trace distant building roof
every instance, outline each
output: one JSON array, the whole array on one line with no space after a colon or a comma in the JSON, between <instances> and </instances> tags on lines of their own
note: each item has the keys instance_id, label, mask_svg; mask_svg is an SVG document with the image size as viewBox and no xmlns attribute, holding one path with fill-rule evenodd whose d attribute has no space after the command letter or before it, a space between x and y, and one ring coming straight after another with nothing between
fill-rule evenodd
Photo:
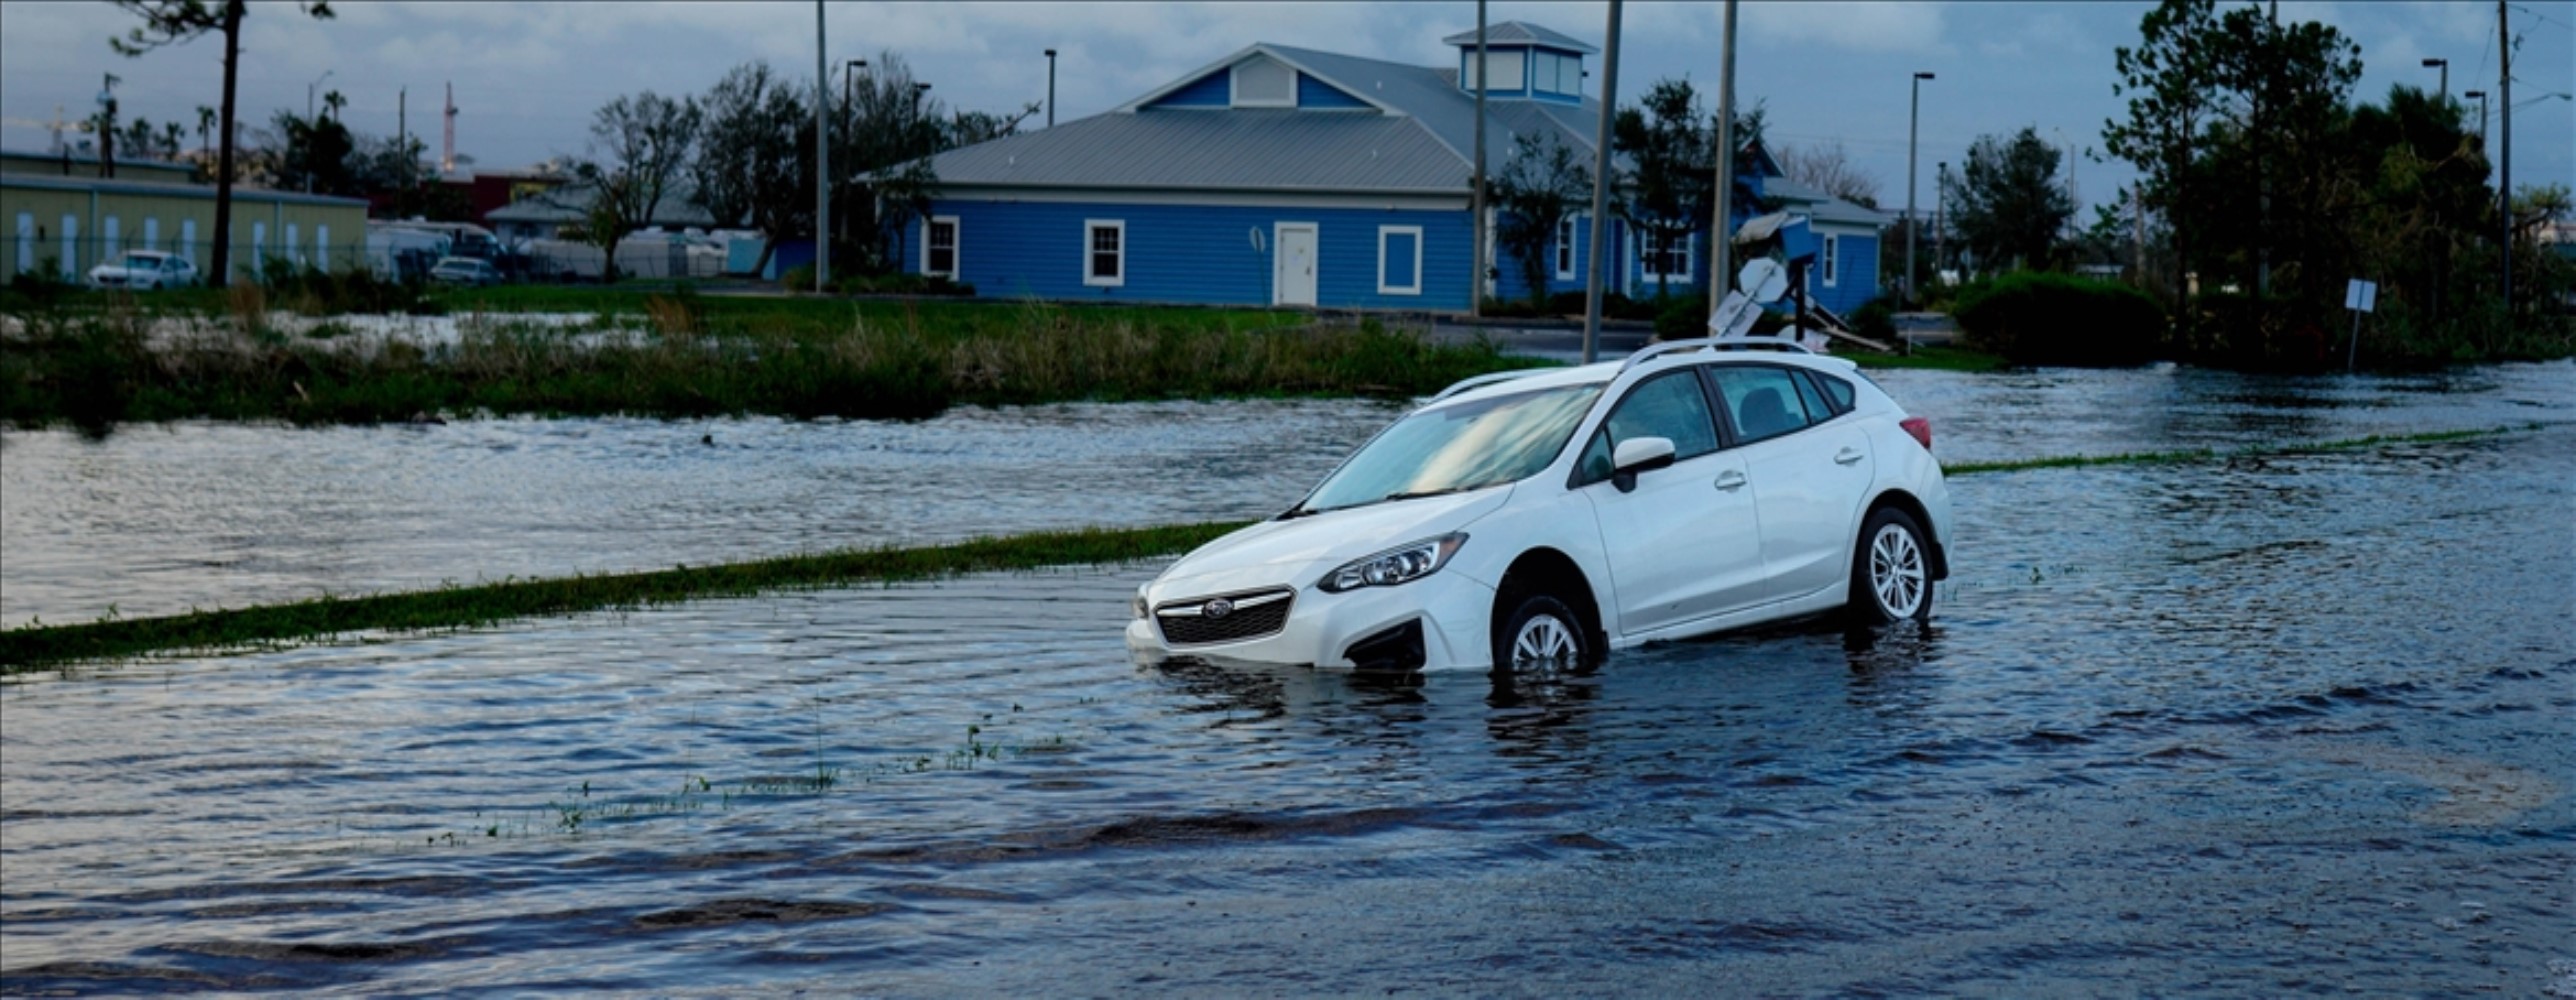
<instances>
[{"instance_id":1,"label":"distant building roof","mask_svg":"<svg viewBox=\"0 0 2576 1000\"><path fill-rule=\"evenodd\" d=\"M168 196L210 200L216 197L218 188L209 184L177 183L155 180L135 180L77 175L69 176L11 172L0 174L0 185L46 189ZM250 202L363 207L368 203L363 199L280 191L236 185L231 195L236 202Z\"/></svg>"},{"instance_id":2,"label":"distant building roof","mask_svg":"<svg viewBox=\"0 0 2576 1000\"><path fill-rule=\"evenodd\" d=\"M567 184L530 195L485 214L486 223L565 223L586 221L595 186L587 184ZM644 222L646 226L710 227L716 224L711 215L691 200L692 191L677 187L665 193Z\"/></svg>"},{"instance_id":3,"label":"distant building roof","mask_svg":"<svg viewBox=\"0 0 2576 1000\"><path fill-rule=\"evenodd\" d=\"M1598 53L1598 49L1588 44L1547 28L1518 21L1508 21L1498 24L1488 24L1486 30L1486 42L1489 48L1496 45L1541 45L1588 54ZM1443 44L1455 46L1474 46L1477 32L1470 30L1442 39Z\"/></svg>"},{"instance_id":4,"label":"distant building roof","mask_svg":"<svg viewBox=\"0 0 2576 1000\"><path fill-rule=\"evenodd\" d=\"M1818 223L1880 227L1891 224L1895 217L1891 214L1868 208L1834 196L1821 190L1797 183L1784 177L1775 177L1766 181L1763 190L1767 196L1783 202L1786 209L1794 214L1803 215Z\"/></svg>"},{"instance_id":5,"label":"distant building roof","mask_svg":"<svg viewBox=\"0 0 2576 1000\"><path fill-rule=\"evenodd\" d=\"M75 150L67 151L43 151L19 148L0 149L0 169L10 173L60 173L60 166L66 162L94 177L100 165L100 157L94 152ZM187 164L155 159L141 159L119 156L114 163L119 170L138 169L159 173L174 172L192 176L195 168Z\"/></svg>"}]
</instances>

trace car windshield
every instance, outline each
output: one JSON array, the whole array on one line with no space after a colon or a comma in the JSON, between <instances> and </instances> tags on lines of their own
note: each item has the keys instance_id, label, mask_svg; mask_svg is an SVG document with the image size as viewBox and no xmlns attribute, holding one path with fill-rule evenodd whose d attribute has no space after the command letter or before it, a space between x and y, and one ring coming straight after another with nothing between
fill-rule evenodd
<instances>
[{"instance_id":1,"label":"car windshield","mask_svg":"<svg viewBox=\"0 0 2576 1000\"><path fill-rule=\"evenodd\" d=\"M132 270L155 270L160 269L162 258L155 256L139 254L127 254L120 263L121 267Z\"/></svg>"},{"instance_id":2,"label":"car windshield","mask_svg":"<svg viewBox=\"0 0 2576 1000\"><path fill-rule=\"evenodd\" d=\"M1363 505L1384 500L1464 491L1516 481L1539 472L1554 459L1603 388L1599 383L1533 390L1444 406L1412 414L1385 430L1349 458L1310 495L1298 512L1308 513Z\"/></svg>"}]
</instances>

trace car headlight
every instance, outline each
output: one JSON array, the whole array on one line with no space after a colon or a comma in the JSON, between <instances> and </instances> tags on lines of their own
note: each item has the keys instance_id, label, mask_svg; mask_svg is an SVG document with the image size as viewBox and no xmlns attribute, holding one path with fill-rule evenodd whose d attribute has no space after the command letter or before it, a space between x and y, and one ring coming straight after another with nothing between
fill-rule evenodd
<instances>
[{"instance_id":1,"label":"car headlight","mask_svg":"<svg viewBox=\"0 0 2576 1000\"><path fill-rule=\"evenodd\" d=\"M1327 593L1337 593L1373 586L1395 586L1431 575L1443 567L1468 538L1465 533L1453 533L1400 546L1347 563L1328 574L1317 586Z\"/></svg>"},{"instance_id":2,"label":"car headlight","mask_svg":"<svg viewBox=\"0 0 2576 1000\"><path fill-rule=\"evenodd\" d=\"M1146 593L1146 585L1141 585L1132 600L1131 609L1135 620L1143 620L1149 616L1149 608Z\"/></svg>"}]
</instances>

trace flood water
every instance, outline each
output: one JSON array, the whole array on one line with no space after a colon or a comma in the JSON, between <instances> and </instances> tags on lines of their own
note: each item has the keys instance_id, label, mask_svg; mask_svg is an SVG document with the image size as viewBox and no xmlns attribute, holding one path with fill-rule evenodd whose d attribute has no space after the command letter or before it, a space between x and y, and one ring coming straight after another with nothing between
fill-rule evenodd
<instances>
[{"instance_id":1,"label":"flood water","mask_svg":"<svg viewBox=\"0 0 2576 1000\"><path fill-rule=\"evenodd\" d=\"M509 419L422 426L292 428L209 423L126 427L100 442L66 431L0 433L0 627L152 614L505 578L666 567L871 544L933 542L1038 529L1259 517L1284 509L1399 409L1358 400L964 408L925 423ZM2251 445L2576 418L2576 366L2560 362L2403 377L2264 378L2176 368L1995 374L1895 371L1872 375L1935 427L1937 451L1946 462Z\"/></svg>"},{"instance_id":2,"label":"flood water","mask_svg":"<svg viewBox=\"0 0 2576 1000\"><path fill-rule=\"evenodd\" d=\"M316 989L357 994L470 990L931 995L1270 994L2258 995L2576 992L2576 434L2561 367L2455 376L2491 381L2386 404L2333 382L2249 400L2208 391L2161 435L2103 443L2105 452L2270 440L2295 410L2318 437L2542 420L2549 426L2472 440L2174 466L2045 470L1954 478L1960 545L1930 627L1860 635L1805 625L1618 654L1591 674L1533 687L1466 672L1395 683L1304 672L1135 666L1118 638L1141 564L780 596L33 676L0 688L0 993ZM1924 405L1950 457L2012 455L2026 437L2083 436L2081 416L2026 429ZM2046 374L1999 379L1992 390L2065 401L2080 394ZM1969 400L1928 377L1900 396Z\"/></svg>"}]
</instances>

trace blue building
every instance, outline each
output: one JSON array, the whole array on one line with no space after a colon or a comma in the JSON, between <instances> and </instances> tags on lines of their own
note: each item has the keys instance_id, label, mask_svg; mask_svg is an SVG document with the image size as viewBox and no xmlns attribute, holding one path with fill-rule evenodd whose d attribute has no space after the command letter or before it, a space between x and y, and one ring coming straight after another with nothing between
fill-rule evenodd
<instances>
[{"instance_id":1,"label":"blue building","mask_svg":"<svg viewBox=\"0 0 2576 1000\"><path fill-rule=\"evenodd\" d=\"M1246 47L1101 115L942 153L932 159L938 194L897 247L906 270L953 277L987 297L1291 306L1464 312L1471 304L1475 38L1472 31L1442 40L1459 50L1454 65L1421 67L1266 43ZM1590 160L1601 105L1583 93L1592 46L1542 27L1507 21L1486 31L1488 176L1500 171L1521 134L1544 131ZM1781 230L1791 253L1820 252L1813 293L1835 308L1852 308L1876 294L1876 242L1885 217L1782 182L1766 155L1753 187L1792 206L1800 221ZM1610 229L1610 289L1635 296L1696 293L1707 245L1705 227L1669 247L1615 219ZM1588 217L1576 216L1552 250L1551 291L1581 290L1590 236ZM1503 277L1484 286L1487 295L1527 295L1518 267L1496 260Z\"/></svg>"}]
</instances>

